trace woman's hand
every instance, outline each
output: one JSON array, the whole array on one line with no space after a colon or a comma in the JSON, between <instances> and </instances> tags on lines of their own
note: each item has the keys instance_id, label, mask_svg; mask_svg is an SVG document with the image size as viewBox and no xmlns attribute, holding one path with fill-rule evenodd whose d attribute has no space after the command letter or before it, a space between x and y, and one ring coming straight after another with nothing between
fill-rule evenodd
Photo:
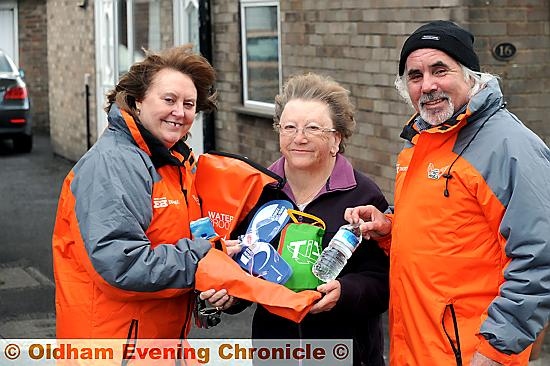
<instances>
[{"instance_id":1,"label":"woman's hand","mask_svg":"<svg viewBox=\"0 0 550 366\"><path fill-rule=\"evenodd\" d=\"M210 289L199 294L199 299L207 301L214 307L218 310L225 310L232 306L235 302L235 297L228 295L227 290L223 289L217 291L214 289Z\"/></svg>"},{"instance_id":2,"label":"woman's hand","mask_svg":"<svg viewBox=\"0 0 550 366\"><path fill-rule=\"evenodd\" d=\"M240 252L242 247L239 240L228 240L222 239L225 245L226 249L228 255L232 257L236 254Z\"/></svg>"},{"instance_id":3,"label":"woman's hand","mask_svg":"<svg viewBox=\"0 0 550 366\"><path fill-rule=\"evenodd\" d=\"M314 314L322 312L331 310L336 304L340 297L341 293L341 286L340 282L336 280L332 280L325 284L321 285L317 287L317 291L323 293L324 295L320 300L313 305L309 312L309 313Z\"/></svg>"},{"instance_id":4,"label":"woman's hand","mask_svg":"<svg viewBox=\"0 0 550 366\"><path fill-rule=\"evenodd\" d=\"M391 231L392 223L386 216L375 207L371 205L364 206L360 206L352 208L346 208L344 215L345 220L351 223L361 223L359 227L361 231L363 238L367 240L371 239L376 240L388 235Z\"/></svg>"}]
</instances>

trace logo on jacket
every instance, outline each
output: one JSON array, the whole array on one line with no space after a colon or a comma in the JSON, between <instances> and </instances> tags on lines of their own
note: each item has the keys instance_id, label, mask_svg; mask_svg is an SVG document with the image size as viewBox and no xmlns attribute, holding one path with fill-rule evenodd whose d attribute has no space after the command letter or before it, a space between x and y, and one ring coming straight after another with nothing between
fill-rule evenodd
<instances>
[{"instance_id":1,"label":"logo on jacket","mask_svg":"<svg viewBox=\"0 0 550 366\"><path fill-rule=\"evenodd\" d=\"M200 205L200 200L198 196L194 194L191 195L191 196L193 200L194 200L196 204Z\"/></svg>"},{"instance_id":2,"label":"logo on jacket","mask_svg":"<svg viewBox=\"0 0 550 366\"><path fill-rule=\"evenodd\" d=\"M225 229L223 230L228 230L234 218L232 215L227 214L219 212L212 211L208 211L208 216L212 222L213 226L216 228Z\"/></svg>"},{"instance_id":3,"label":"logo on jacket","mask_svg":"<svg viewBox=\"0 0 550 366\"><path fill-rule=\"evenodd\" d=\"M162 197L158 198L153 198L153 209L162 208L168 207L168 205L179 205L179 200L172 200L168 199L165 197Z\"/></svg>"},{"instance_id":4,"label":"logo on jacket","mask_svg":"<svg viewBox=\"0 0 550 366\"><path fill-rule=\"evenodd\" d=\"M430 179L438 180L445 172L448 168L450 166L445 166L441 168L436 168L433 163L429 163L428 166L427 173L427 177Z\"/></svg>"},{"instance_id":5,"label":"logo on jacket","mask_svg":"<svg viewBox=\"0 0 550 366\"><path fill-rule=\"evenodd\" d=\"M400 172L406 172L408 170L408 166L401 166L400 164L396 164L396 173L398 174Z\"/></svg>"}]
</instances>

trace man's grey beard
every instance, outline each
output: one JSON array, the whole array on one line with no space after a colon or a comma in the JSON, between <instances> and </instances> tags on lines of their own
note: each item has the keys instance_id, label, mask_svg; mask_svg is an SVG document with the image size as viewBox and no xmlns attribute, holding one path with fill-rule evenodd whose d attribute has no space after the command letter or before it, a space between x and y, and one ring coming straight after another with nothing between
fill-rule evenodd
<instances>
[{"instance_id":1,"label":"man's grey beard","mask_svg":"<svg viewBox=\"0 0 550 366\"><path fill-rule=\"evenodd\" d=\"M418 102L418 109L419 109L421 118L426 122L433 126L437 126L446 121L453 116L454 112L454 105L451 100L446 93L442 92L434 92L429 94L423 94L420 98ZM437 110L434 114L434 111L429 111L424 108L422 104L429 101L435 100L435 99L445 98L447 100L448 104L446 108L442 110Z\"/></svg>"}]
</instances>

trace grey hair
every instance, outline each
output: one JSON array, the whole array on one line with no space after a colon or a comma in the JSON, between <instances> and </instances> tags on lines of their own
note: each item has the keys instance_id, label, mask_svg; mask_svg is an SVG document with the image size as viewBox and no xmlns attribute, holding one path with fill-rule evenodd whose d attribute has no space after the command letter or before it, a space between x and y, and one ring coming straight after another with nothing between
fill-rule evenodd
<instances>
[{"instance_id":1,"label":"grey hair","mask_svg":"<svg viewBox=\"0 0 550 366\"><path fill-rule=\"evenodd\" d=\"M470 90L468 99L472 98L476 94L482 89L483 89L488 82L493 79L499 79L498 75L487 73L474 71L459 63L460 68L461 67L464 78L466 82L473 81L473 84ZM399 94L410 106L414 107L407 87L406 78L406 74L401 75L397 75L394 84Z\"/></svg>"},{"instance_id":2,"label":"grey hair","mask_svg":"<svg viewBox=\"0 0 550 366\"><path fill-rule=\"evenodd\" d=\"M352 135L356 126L355 115L355 108L350 99L350 92L329 76L322 75L314 73L307 73L307 74L291 76L284 84L282 92L275 97L275 111L273 119L273 127L276 129L280 121L281 116L287 103L293 100L300 99L310 101L318 101L326 104L329 110L331 119L334 127L341 137L339 148L339 153L344 153L347 141Z\"/></svg>"}]
</instances>

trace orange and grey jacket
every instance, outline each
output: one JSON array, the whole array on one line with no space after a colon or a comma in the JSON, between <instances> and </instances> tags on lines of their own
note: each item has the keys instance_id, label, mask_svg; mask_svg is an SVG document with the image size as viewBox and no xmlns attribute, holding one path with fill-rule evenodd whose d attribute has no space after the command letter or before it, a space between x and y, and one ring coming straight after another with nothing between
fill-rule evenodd
<instances>
[{"instance_id":1,"label":"orange and grey jacket","mask_svg":"<svg viewBox=\"0 0 550 366\"><path fill-rule=\"evenodd\" d=\"M463 112L450 121L418 133L418 117L412 118L401 134L408 141L398 157L394 207L391 241L390 258L390 299L391 365L399 366L412 365L469 365L473 353L477 351L505 365L527 365L530 345L549 317L550 303L550 149L506 109L497 80L493 80L472 98Z\"/></svg>"},{"instance_id":2,"label":"orange and grey jacket","mask_svg":"<svg viewBox=\"0 0 550 366\"><path fill-rule=\"evenodd\" d=\"M190 240L189 221L198 217L200 210L194 199L189 200L187 192L192 183L194 171L193 154L183 142L179 142L170 151L130 116L113 105L109 114L109 126L91 150L86 153L69 173L63 184L53 236L53 255L56 290L57 338L180 338L188 333L193 302L192 293L198 261L212 248L209 242L201 239Z\"/></svg>"}]
</instances>

